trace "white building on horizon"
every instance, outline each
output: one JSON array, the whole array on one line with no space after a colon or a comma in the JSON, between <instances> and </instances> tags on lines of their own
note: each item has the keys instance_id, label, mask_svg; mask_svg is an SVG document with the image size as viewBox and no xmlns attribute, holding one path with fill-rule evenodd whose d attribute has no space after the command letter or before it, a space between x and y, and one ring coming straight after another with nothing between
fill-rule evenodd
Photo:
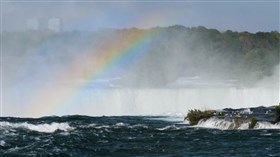
<instances>
[{"instance_id":1,"label":"white building on horizon","mask_svg":"<svg viewBox=\"0 0 280 157\"><path fill-rule=\"evenodd\" d=\"M27 30L36 30L34 31L43 30L55 32L61 32L62 30L62 19L57 17L45 18L47 17L41 17L43 18L38 18L28 19L27 22Z\"/></svg>"}]
</instances>

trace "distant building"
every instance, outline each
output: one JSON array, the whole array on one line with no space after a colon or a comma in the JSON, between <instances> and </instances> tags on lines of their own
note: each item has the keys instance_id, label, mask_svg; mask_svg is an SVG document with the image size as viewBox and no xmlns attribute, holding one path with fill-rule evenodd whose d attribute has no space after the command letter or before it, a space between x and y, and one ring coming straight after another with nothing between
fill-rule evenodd
<instances>
[{"instance_id":1,"label":"distant building","mask_svg":"<svg viewBox=\"0 0 280 157\"><path fill-rule=\"evenodd\" d=\"M60 18L54 17L50 18L42 17L41 18L37 19L39 18L29 19L27 21L27 30L43 30L57 32L61 32L62 30L62 19Z\"/></svg>"}]
</instances>

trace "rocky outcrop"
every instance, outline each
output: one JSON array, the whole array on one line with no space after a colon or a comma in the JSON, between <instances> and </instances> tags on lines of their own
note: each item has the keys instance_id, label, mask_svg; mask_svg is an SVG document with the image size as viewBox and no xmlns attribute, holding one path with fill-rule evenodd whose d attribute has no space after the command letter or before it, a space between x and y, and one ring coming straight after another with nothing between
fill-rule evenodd
<instances>
[{"instance_id":1,"label":"rocky outcrop","mask_svg":"<svg viewBox=\"0 0 280 157\"><path fill-rule=\"evenodd\" d=\"M225 109L221 111L210 110L200 111L202 110L193 109L195 110L190 110L185 118L185 122L186 120L191 125L203 126L208 127L220 128L225 129L223 128L234 129L242 129L265 128L279 128L280 126L280 102L279 105L275 106L267 107L267 109L264 107L260 107L248 109Z\"/></svg>"},{"instance_id":2,"label":"rocky outcrop","mask_svg":"<svg viewBox=\"0 0 280 157\"><path fill-rule=\"evenodd\" d=\"M261 107L242 109L234 109L228 108L221 111L210 110L202 111L196 109L194 110L190 110L185 119L188 124L197 126L198 127L212 128L221 129L273 129L280 129L280 104L276 106L266 107L259 106Z\"/></svg>"},{"instance_id":3,"label":"rocky outcrop","mask_svg":"<svg viewBox=\"0 0 280 157\"><path fill-rule=\"evenodd\" d=\"M195 110L190 110L186 117L185 116L185 120L189 121L189 124L192 125L208 125L205 123L209 123L210 125L210 127L217 127L233 129L247 128L251 129L254 128L257 122L257 119L254 117L245 117L241 115L238 112L238 114L234 116L226 114L223 112L216 111L212 110L200 111L202 110L193 109Z\"/></svg>"},{"instance_id":4,"label":"rocky outcrop","mask_svg":"<svg viewBox=\"0 0 280 157\"><path fill-rule=\"evenodd\" d=\"M275 107L275 117L276 115L275 123L276 123L280 122L280 102L279 105Z\"/></svg>"}]
</instances>

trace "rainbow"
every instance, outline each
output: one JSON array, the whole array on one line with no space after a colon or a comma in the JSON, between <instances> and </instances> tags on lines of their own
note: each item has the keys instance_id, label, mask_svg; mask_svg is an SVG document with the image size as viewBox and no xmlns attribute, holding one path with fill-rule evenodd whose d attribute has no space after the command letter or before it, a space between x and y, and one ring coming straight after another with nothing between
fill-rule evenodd
<instances>
[{"instance_id":1,"label":"rainbow","mask_svg":"<svg viewBox=\"0 0 280 157\"><path fill-rule=\"evenodd\" d=\"M55 82L39 90L32 100L26 111L24 112L24 116L31 116L35 117L47 115L52 113L58 109L68 104L74 96L79 94L79 91L86 87L97 79L109 74L115 70L114 67L116 66L127 67L134 63L138 59L145 53L150 44L151 37L154 32L154 29L150 29L143 31L141 30L137 33L130 31L126 32L124 36L120 39L114 39L113 42L108 42L105 47L100 48L98 51L91 49L86 52L80 54L88 54L77 57L67 68L69 68L54 78ZM73 84L69 87L65 88L65 86L61 87L61 83L66 82L70 78L81 78L82 81Z\"/></svg>"}]
</instances>

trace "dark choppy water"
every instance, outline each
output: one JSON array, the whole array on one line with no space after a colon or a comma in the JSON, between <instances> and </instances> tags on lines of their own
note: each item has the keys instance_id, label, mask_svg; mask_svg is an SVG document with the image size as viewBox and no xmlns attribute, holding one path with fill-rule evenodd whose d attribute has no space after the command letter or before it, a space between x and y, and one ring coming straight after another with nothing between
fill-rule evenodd
<instances>
[{"instance_id":1,"label":"dark choppy water","mask_svg":"<svg viewBox=\"0 0 280 157\"><path fill-rule=\"evenodd\" d=\"M280 125L273 125L275 129L231 130L225 130L196 127L191 127L186 124L182 123L184 117L154 116L132 116L108 117L66 116L68 117L46 117L38 119L12 118L0 118L0 156L98 156L192 156L261 156L280 156ZM261 108L253 110L261 118L271 118L273 111L268 108ZM263 114L259 114L258 109L262 112Z\"/></svg>"}]
</instances>

